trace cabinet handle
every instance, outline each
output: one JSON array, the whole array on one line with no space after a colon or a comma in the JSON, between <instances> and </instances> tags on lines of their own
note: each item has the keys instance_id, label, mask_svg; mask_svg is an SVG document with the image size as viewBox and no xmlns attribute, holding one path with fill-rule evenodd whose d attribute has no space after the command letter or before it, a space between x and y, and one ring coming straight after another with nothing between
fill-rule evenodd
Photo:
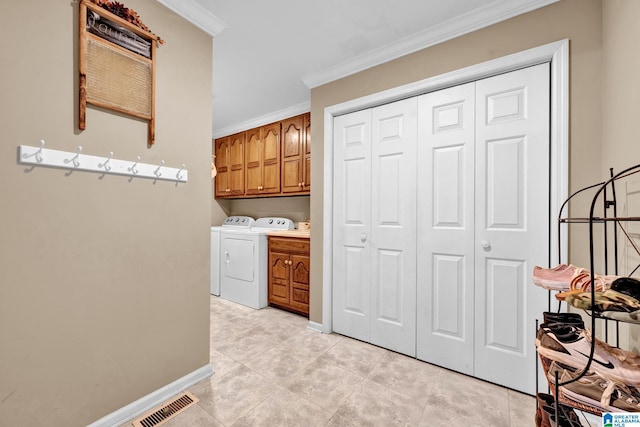
<instances>
[{"instance_id":1,"label":"cabinet handle","mask_svg":"<svg viewBox=\"0 0 640 427\"><path fill-rule=\"evenodd\" d=\"M360 239L362 243L365 243L367 239L367 237L366 233L362 233L360 236Z\"/></svg>"}]
</instances>

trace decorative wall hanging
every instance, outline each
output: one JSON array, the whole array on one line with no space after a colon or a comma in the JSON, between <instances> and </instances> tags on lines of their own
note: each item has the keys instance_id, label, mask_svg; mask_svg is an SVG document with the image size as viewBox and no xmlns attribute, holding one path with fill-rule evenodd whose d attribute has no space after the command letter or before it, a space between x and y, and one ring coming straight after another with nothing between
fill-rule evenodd
<instances>
[{"instance_id":1,"label":"decorative wall hanging","mask_svg":"<svg viewBox=\"0 0 640 427\"><path fill-rule=\"evenodd\" d=\"M133 116L148 121L148 145L153 144L155 139L155 58L157 45L164 43L160 37L152 33L141 21L136 12L115 1L99 0L81 0L79 8L79 128L83 131L86 127L86 105L90 104Z\"/></svg>"}]
</instances>

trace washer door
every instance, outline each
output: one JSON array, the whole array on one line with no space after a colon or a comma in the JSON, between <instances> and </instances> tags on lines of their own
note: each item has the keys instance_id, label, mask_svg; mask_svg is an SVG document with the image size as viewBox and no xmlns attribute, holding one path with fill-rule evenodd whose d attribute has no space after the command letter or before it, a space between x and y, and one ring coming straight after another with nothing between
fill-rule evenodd
<instances>
[{"instance_id":1,"label":"washer door","mask_svg":"<svg viewBox=\"0 0 640 427\"><path fill-rule=\"evenodd\" d=\"M221 243L222 257L222 273L224 277L250 282L254 281L254 270L255 244L254 239L245 239L228 236L224 236Z\"/></svg>"}]
</instances>

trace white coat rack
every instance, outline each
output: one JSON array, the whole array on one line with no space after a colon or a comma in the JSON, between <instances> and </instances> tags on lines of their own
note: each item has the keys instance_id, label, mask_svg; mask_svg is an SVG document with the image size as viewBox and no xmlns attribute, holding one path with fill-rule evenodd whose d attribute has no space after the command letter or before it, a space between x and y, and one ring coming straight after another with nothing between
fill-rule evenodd
<instances>
[{"instance_id":1,"label":"white coat rack","mask_svg":"<svg viewBox=\"0 0 640 427\"><path fill-rule=\"evenodd\" d=\"M76 170L109 174L122 175L139 178L148 178L156 180L164 180L180 182L187 182L188 172L184 164L179 168L166 167L163 159L159 164L148 164L140 162L140 155L133 161L113 159L113 152L109 152L107 157L102 157L82 154L82 146L78 146L77 152L70 152L43 148L46 142L41 139L39 147L19 145L19 163L60 168L72 171Z\"/></svg>"}]
</instances>

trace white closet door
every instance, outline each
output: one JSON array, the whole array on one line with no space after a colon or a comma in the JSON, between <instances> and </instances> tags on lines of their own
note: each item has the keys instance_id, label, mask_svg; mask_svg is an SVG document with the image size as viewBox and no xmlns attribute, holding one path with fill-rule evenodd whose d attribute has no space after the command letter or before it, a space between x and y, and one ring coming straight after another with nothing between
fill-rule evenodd
<instances>
[{"instance_id":1,"label":"white closet door","mask_svg":"<svg viewBox=\"0 0 640 427\"><path fill-rule=\"evenodd\" d=\"M475 376L486 380L529 393L534 392L535 340L535 320L546 307L546 292L532 285L530 277L534 265L546 265L548 261L549 233L549 93L550 89L549 64L542 64L476 82L477 127L476 132L476 251Z\"/></svg>"},{"instance_id":2,"label":"white closet door","mask_svg":"<svg viewBox=\"0 0 640 427\"><path fill-rule=\"evenodd\" d=\"M371 320L371 247L368 239L371 231L371 109L334 118L334 192L333 235L333 331L358 339L370 342Z\"/></svg>"},{"instance_id":3,"label":"white closet door","mask_svg":"<svg viewBox=\"0 0 640 427\"><path fill-rule=\"evenodd\" d=\"M474 317L474 192L475 84L471 83L419 96L418 176L418 242L417 337L417 358L467 374L473 374Z\"/></svg>"},{"instance_id":4,"label":"white closet door","mask_svg":"<svg viewBox=\"0 0 640 427\"><path fill-rule=\"evenodd\" d=\"M372 139L371 236L364 236L371 246L371 288L372 318L371 343L412 356L416 354L416 179L417 100L416 97L373 108Z\"/></svg>"}]
</instances>

